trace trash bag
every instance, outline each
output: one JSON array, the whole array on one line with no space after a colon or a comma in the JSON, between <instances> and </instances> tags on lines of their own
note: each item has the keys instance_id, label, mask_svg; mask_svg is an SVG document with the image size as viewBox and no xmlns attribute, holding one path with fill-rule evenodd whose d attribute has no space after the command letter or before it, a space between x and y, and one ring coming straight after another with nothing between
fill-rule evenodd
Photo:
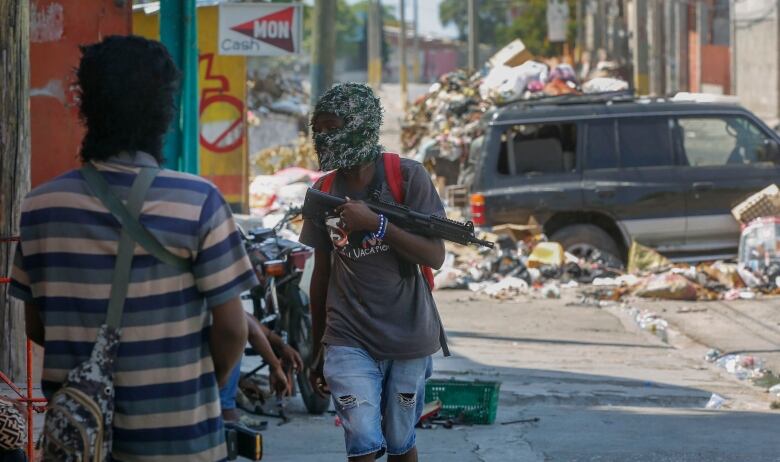
<instances>
[{"instance_id":1,"label":"trash bag","mask_svg":"<svg viewBox=\"0 0 780 462\"><path fill-rule=\"evenodd\" d=\"M548 70L546 65L535 61L527 61L517 67L499 66L492 69L484 80L479 89L482 98L492 100L496 102L503 102L521 98L529 82L535 80L546 83Z\"/></svg>"},{"instance_id":2,"label":"trash bag","mask_svg":"<svg viewBox=\"0 0 780 462\"><path fill-rule=\"evenodd\" d=\"M683 276L670 272L662 274L654 275L649 277L640 283L634 293L636 296L644 298L653 298L671 300L681 300L694 301L698 299L698 286Z\"/></svg>"},{"instance_id":3,"label":"trash bag","mask_svg":"<svg viewBox=\"0 0 780 462\"><path fill-rule=\"evenodd\" d=\"M608 92L625 91L629 89L629 85L628 82L618 79L607 77L597 77L587 82L582 85L583 92L587 94Z\"/></svg>"}]
</instances>

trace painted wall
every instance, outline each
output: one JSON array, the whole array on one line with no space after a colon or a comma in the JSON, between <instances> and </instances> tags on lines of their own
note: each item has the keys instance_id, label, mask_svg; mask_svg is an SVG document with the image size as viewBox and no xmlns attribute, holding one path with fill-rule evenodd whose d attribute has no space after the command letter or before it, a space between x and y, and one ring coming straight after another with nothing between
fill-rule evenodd
<instances>
[{"instance_id":1,"label":"painted wall","mask_svg":"<svg viewBox=\"0 0 780 462\"><path fill-rule=\"evenodd\" d=\"M741 0L734 5L736 25L735 32L735 67L736 90L742 104L754 112L771 125L780 124L780 11L776 0Z\"/></svg>"},{"instance_id":2,"label":"painted wall","mask_svg":"<svg viewBox=\"0 0 780 462\"><path fill-rule=\"evenodd\" d=\"M31 167L31 178L33 187L70 169L79 167L78 153L84 131L78 117L77 96L75 89L75 71L80 59L79 45L96 42L109 35L127 35L131 28L131 1L117 2L113 0L32 0L30 7L30 76L31 146L32 150Z\"/></svg>"},{"instance_id":3,"label":"painted wall","mask_svg":"<svg viewBox=\"0 0 780 462\"><path fill-rule=\"evenodd\" d=\"M219 56L217 52L219 10L217 5L197 8L198 20L199 75L199 150L200 174L215 184L235 210L244 210L248 192L248 171L246 125L246 58L236 56ZM135 11L133 15L133 33L153 39L159 39L159 17L155 14L147 15L142 11Z\"/></svg>"}]
</instances>

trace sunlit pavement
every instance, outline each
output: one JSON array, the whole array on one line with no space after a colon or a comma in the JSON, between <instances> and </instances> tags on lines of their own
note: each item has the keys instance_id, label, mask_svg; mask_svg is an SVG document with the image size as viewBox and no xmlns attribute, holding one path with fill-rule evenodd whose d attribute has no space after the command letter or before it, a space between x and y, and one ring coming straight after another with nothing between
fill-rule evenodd
<instances>
[{"instance_id":1,"label":"sunlit pavement","mask_svg":"<svg viewBox=\"0 0 780 462\"><path fill-rule=\"evenodd\" d=\"M502 381L498 418L494 425L417 430L421 461L780 461L777 432L780 427L780 411L769 410L770 397L762 390L739 381L702 360L706 346L692 342L685 336L672 331L669 344L638 328L622 309L568 305L576 299L574 293L564 293L563 300L529 300L498 302L464 292L436 292L454 357L435 359L435 376L447 378L494 380ZM341 431L330 414L320 417L306 416L297 400L290 406L298 409L291 423L277 428L275 419L269 419L270 429L265 433L266 461L345 461ZM704 407L714 392L726 397L728 409L708 410ZM651 306L658 310L677 310L681 303L655 302ZM540 422L501 425L506 422L539 416ZM777 300L754 301L755 307L777 307ZM750 331L739 334L750 338Z\"/></svg>"}]
</instances>

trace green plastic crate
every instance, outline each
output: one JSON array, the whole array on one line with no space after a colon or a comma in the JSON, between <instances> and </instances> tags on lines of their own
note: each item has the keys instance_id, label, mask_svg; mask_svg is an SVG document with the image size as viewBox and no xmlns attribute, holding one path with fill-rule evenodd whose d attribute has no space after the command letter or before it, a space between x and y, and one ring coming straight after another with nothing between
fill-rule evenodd
<instances>
[{"instance_id":1,"label":"green plastic crate","mask_svg":"<svg viewBox=\"0 0 780 462\"><path fill-rule=\"evenodd\" d=\"M495 422L498 404L500 382L480 381L462 381L453 379L445 380L430 379L426 383L426 402L440 400L442 404L441 417L453 419L462 418L465 423L480 424L491 424Z\"/></svg>"}]
</instances>

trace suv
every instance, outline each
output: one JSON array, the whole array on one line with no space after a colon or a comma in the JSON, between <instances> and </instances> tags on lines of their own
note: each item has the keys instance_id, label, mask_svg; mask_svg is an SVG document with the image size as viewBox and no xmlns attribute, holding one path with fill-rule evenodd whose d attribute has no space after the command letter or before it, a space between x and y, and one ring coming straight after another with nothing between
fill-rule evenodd
<instances>
[{"instance_id":1,"label":"suv","mask_svg":"<svg viewBox=\"0 0 780 462\"><path fill-rule=\"evenodd\" d=\"M636 99L631 96L602 95L556 98L514 104L494 109L482 119L484 134L473 142L468 166L472 221L484 227L507 223L524 224L535 218L550 239L561 243L567 250L583 258L602 256L610 263L619 264L626 261L628 249L633 239L678 260L728 258L735 256L741 230L729 210L753 193L780 181L780 137L754 115L738 105Z\"/></svg>"}]
</instances>

